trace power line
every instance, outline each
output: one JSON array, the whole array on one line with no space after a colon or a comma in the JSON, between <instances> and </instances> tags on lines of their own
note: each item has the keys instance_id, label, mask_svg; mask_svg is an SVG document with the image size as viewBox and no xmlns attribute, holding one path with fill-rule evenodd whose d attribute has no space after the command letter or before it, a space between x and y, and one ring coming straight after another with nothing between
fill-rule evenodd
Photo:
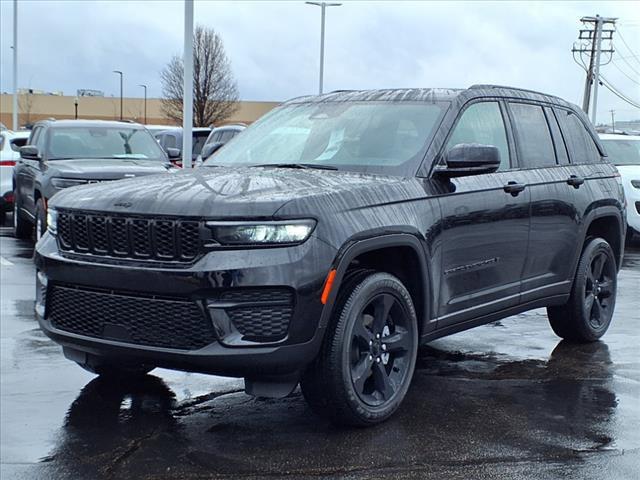
<instances>
[{"instance_id":1,"label":"power line","mask_svg":"<svg viewBox=\"0 0 640 480\"><path fill-rule=\"evenodd\" d=\"M638 62L640 65L640 60L637 59L637 54L636 56L635 51L632 50L627 43L619 28L618 27L617 31L619 38L620 38L627 49L634 57Z\"/></svg>"},{"instance_id":2,"label":"power line","mask_svg":"<svg viewBox=\"0 0 640 480\"><path fill-rule=\"evenodd\" d=\"M626 58L627 57L618 57L623 60L626 65L635 73L640 76L640 72L639 72L630 64Z\"/></svg>"},{"instance_id":3,"label":"power line","mask_svg":"<svg viewBox=\"0 0 640 480\"><path fill-rule=\"evenodd\" d=\"M626 95L620 91L615 87L602 75L599 76L600 83L608 89L615 95L627 103L637 108L640 108L640 102L637 102Z\"/></svg>"},{"instance_id":4,"label":"power line","mask_svg":"<svg viewBox=\"0 0 640 480\"><path fill-rule=\"evenodd\" d=\"M630 76L626 73L619 67L615 61L612 61L612 64L625 76L634 83L638 85L640 85L640 82L639 82Z\"/></svg>"}]
</instances>

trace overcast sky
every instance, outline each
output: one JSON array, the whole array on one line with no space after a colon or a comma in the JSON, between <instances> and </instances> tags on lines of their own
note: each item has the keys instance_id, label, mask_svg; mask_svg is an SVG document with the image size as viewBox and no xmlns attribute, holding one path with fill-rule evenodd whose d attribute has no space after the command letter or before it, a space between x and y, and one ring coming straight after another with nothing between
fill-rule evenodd
<instances>
[{"instance_id":1,"label":"overcast sky","mask_svg":"<svg viewBox=\"0 0 640 480\"><path fill-rule=\"evenodd\" d=\"M581 104L585 72L573 62L570 49L578 34L581 16L598 14L619 17L619 34L614 35L615 63L602 68L603 75L619 90L640 103L640 12L637 2L453 2L343 1L343 6L327 8L325 90L398 87L465 87L475 83L494 83L540 90ZM125 71L125 96L142 96L141 82L149 86L149 97L161 96L159 72L173 54L181 54L183 37L183 5L181 1L54 1L19 0L19 87L61 91L72 96L78 88L99 89L110 95L118 95L118 78L111 70ZM217 30L223 39L243 100L284 100L291 97L317 92L320 10L301 1L273 2L225 2L196 0L194 21ZM12 1L0 0L0 91L12 91ZM601 88L598 121L610 121L609 109L616 109L616 119L640 119L640 111Z\"/></svg>"}]
</instances>

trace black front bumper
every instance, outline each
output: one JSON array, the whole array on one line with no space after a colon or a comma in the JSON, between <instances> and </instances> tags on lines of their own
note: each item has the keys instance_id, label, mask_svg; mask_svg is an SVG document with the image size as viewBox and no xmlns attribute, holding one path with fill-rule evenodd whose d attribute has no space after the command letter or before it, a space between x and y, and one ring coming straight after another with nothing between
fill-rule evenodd
<instances>
[{"instance_id":1,"label":"black front bumper","mask_svg":"<svg viewBox=\"0 0 640 480\"><path fill-rule=\"evenodd\" d=\"M323 331L319 326L323 308L320 298L325 277L335 256L335 249L313 237L300 246L281 248L220 251L209 252L192 265L184 268L133 266L125 260L117 264L105 264L90 258L66 258L58 249L55 238L48 234L36 245L37 287L36 309L41 328L54 341L74 351L104 357L125 363L140 363L167 368L238 377L285 374L298 371L315 358L322 341ZM203 323L195 328L198 312ZM275 298L271 292L280 292Z\"/></svg>"}]
</instances>

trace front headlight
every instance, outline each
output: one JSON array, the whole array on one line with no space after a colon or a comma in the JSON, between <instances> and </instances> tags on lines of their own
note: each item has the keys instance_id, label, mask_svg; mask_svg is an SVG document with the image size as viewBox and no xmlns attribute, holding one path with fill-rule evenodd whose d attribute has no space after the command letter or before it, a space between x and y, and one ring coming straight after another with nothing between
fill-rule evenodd
<instances>
[{"instance_id":1,"label":"front headlight","mask_svg":"<svg viewBox=\"0 0 640 480\"><path fill-rule=\"evenodd\" d=\"M221 245L229 246L299 244L308 239L316 224L315 220L306 219L304 220L295 220L272 222L224 222L210 221L206 224L212 231L213 239Z\"/></svg>"},{"instance_id":2,"label":"front headlight","mask_svg":"<svg viewBox=\"0 0 640 480\"><path fill-rule=\"evenodd\" d=\"M48 208L47 213L47 228L49 232L54 236L57 232L57 215L58 217L57 211L53 208Z\"/></svg>"},{"instance_id":3,"label":"front headlight","mask_svg":"<svg viewBox=\"0 0 640 480\"><path fill-rule=\"evenodd\" d=\"M62 189L74 186L83 185L88 183L88 180L78 179L65 178L59 177L55 177L51 179L51 181L54 187L58 189Z\"/></svg>"}]
</instances>

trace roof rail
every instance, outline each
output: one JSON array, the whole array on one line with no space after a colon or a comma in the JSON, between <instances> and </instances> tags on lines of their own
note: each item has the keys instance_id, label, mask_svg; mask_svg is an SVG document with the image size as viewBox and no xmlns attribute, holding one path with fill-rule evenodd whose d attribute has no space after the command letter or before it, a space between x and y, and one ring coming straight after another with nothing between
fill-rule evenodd
<instances>
[{"instance_id":1,"label":"roof rail","mask_svg":"<svg viewBox=\"0 0 640 480\"><path fill-rule=\"evenodd\" d=\"M338 89L330 92L328 93L338 93L353 92L357 90L349 89Z\"/></svg>"},{"instance_id":2,"label":"roof rail","mask_svg":"<svg viewBox=\"0 0 640 480\"><path fill-rule=\"evenodd\" d=\"M475 84L471 86L470 85L469 89L495 89L499 88L504 89L513 90L542 95L550 97L554 97L556 96L545 93L533 90L515 87L499 85L487 84Z\"/></svg>"}]
</instances>

